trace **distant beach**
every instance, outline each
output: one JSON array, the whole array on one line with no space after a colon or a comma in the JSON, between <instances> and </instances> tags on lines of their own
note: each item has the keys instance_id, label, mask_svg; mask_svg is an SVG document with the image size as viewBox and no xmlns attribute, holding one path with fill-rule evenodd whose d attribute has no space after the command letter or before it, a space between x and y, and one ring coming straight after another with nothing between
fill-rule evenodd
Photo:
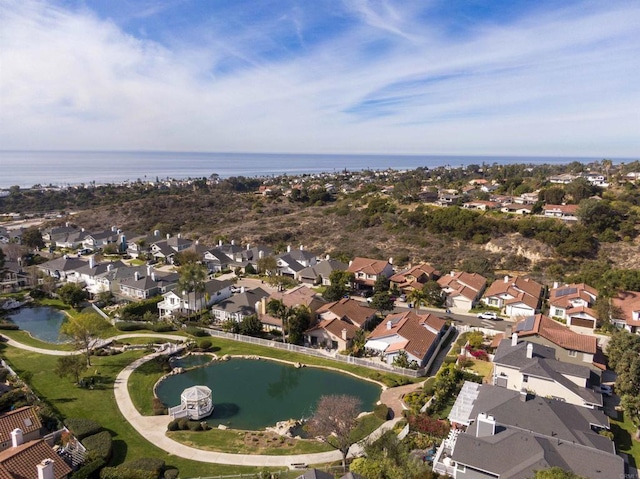
<instances>
[{"instance_id":1,"label":"distant beach","mask_svg":"<svg viewBox=\"0 0 640 479\"><path fill-rule=\"evenodd\" d=\"M427 167L449 166L455 168L472 164L566 164L574 161L589 162L602 159L579 157L456 156L362 155L292 154L224 153L72 151L0 151L0 189L16 185L26 189L35 185L51 185L60 186L95 183L99 184L144 181L169 178L181 179L209 177L214 173L223 178L234 176L256 177L321 173L336 173L345 170L349 171L394 169L399 170Z\"/></svg>"}]
</instances>

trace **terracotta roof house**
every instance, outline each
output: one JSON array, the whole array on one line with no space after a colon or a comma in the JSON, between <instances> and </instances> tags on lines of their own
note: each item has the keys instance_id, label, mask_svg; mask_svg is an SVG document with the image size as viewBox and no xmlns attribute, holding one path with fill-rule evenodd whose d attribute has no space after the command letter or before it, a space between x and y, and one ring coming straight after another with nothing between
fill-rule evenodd
<instances>
[{"instance_id":1,"label":"terracotta roof house","mask_svg":"<svg viewBox=\"0 0 640 479\"><path fill-rule=\"evenodd\" d=\"M484 211L497 209L501 206L500 203L493 201L478 200L474 200L463 204L463 208L468 209L472 209Z\"/></svg>"},{"instance_id":2,"label":"terracotta roof house","mask_svg":"<svg viewBox=\"0 0 640 479\"><path fill-rule=\"evenodd\" d=\"M0 479L67 479L70 475L72 470L64 461L45 441L41 439L18 444L4 451L0 452Z\"/></svg>"},{"instance_id":3,"label":"terracotta roof house","mask_svg":"<svg viewBox=\"0 0 640 479\"><path fill-rule=\"evenodd\" d=\"M538 314L525 318L516 323L514 330L520 338L525 338L529 341L556 348L558 360L575 364L580 364L592 367L594 358L597 351L597 342L595 336L576 333L564 325L542 314Z\"/></svg>"},{"instance_id":4,"label":"terracotta roof house","mask_svg":"<svg viewBox=\"0 0 640 479\"><path fill-rule=\"evenodd\" d=\"M577 220L576 213L578 209L578 205L572 204L567 205L543 205L543 212L544 216L549 217L553 217L560 218L566 220Z\"/></svg>"},{"instance_id":5,"label":"terracotta roof house","mask_svg":"<svg viewBox=\"0 0 640 479\"><path fill-rule=\"evenodd\" d=\"M396 285L401 291L408 292L414 289L422 289L423 285L432 280L436 280L441 274L431 266L425 263L422 263L403 270L390 277L390 282Z\"/></svg>"},{"instance_id":6,"label":"terracotta roof house","mask_svg":"<svg viewBox=\"0 0 640 479\"><path fill-rule=\"evenodd\" d=\"M360 302L349 298L344 298L321 306L317 311L317 316L319 320L335 318L345 320L360 328L365 328L376 315L376 310L364 305Z\"/></svg>"},{"instance_id":7,"label":"terracotta roof house","mask_svg":"<svg viewBox=\"0 0 640 479\"><path fill-rule=\"evenodd\" d=\"M581 334L591 334L597 325L597 313L592 309L598 296L597 290L583 283L559 285L555 282L553 287L549 293L550 317L558 317L564 320L569 328Z\"/></svg>"},{"instance_id":8,"label":"terracotta roof house","mask_svg":"<svg viewBox=\"0 0 640 479\"><path fill-rule=\"evenodd\" d=\"M617 309L622 313L620 318L612 318L612 322L617 325L624 328L631 333L640 333L640 292L630 291L620 291L615 297L611 299L612 306Z\"/></svg>"},{"instance_id":9,"label":"terracotta roof house","mask_svg":"<svg viewBox=\"0 0 640 479\"><path fill-rule=\"evenodd\" d=\"M539 396L557 399L578 406L593 408L601 408L603 404L602 394L592 389L592 385L599 384L599 375L586 366L557 361L555 357L556 349L527 341L518 341L518 336L515 332L511 339L503 339L500 343L494 356L493 384L517 391L525 390Z\"/></svg>"},{"instance_id":10,"label":"terracotta roof house","mask_svg":"<svg viewBox=\"0 0 640 479\"><path fill-rule=\"evenodd\" d=\"M349 348L353 339L360 328L346 319L331 317L332 318L322 319L304 333L305 337L305 342L312 347L317 346L323 347L328 349L341 351Z\"/></svg>"},{"instance_id":11,"label":"terracotta roof house","mask_svg":"<svg viewBox=\"0 0 640 479\"><path fill-rule=\"evenodd\" d=\"M420 368L427 364L443 336L445 329L445 321L431 314L420 315L412 311L388 314L381 324L377 326L368 338L365 347L379 352L381 357L391 365L401 351L406 352L409 361L415 361Z\"/></svg>"},{"instance_id":12,"label":"terracotta roof house","mask_svg":"<svg viewBox=\"0 0 640 479\"><path fill-rule=\"evenodd\" d=\"M623 459L617 455L613 441L597 432L610 429L608 417L600 411L487 384L480 385L465 383L448 418L460 426L441 445L434 456L433 471L450 475L453 479L472 478L520 479L533 477L536 470L548 469L555 466L589 479L608 479L624 475L625 467Z\"/></svg>"},{"instance_id":13,"label":"terracotta roof house","mask_svg":"<svg viewBox=\"0 0 640 479\"><path fill-rule=\"evenodd\" d=\"M41 438L41 433L42 425L39 417L34 407L30 406L24 406L0 415L0 452L10 447L12 443L12 439L11 432L19 428L22 432L21 436L23 441L29 441Z\"/></svg>"},{"instance_id":14,"label":"terracotta roof house","mask_svg":"<svg viewBox=\"0 0 640 479\"><path fill-rule=\"evenodd\" d=\"M372 259L360 257L357 257L351 261L347 269L348 272L354 273L354 289L372 289L377 279L381 276L389 278L393 275L393 267L390 261Z\"/></svg>"},{"instance_id":15,"label":"terracotta roof house","mask_svg":"<svg viewBox=\"0 0 640 479\"><path fill-rule=\"evenodd\" d=\"M456 272L452 272L443 276L438 279L438 283L446 295L446 306L456 309L467 311L471 309L476 305L485 289L487 281L484 277L476 273Z\"/></svg>"},{"instance_id":16,"label":"terracotta roof house","mask_svg":"<svg viewBox=\"0 0 640 479\"><path fill-rule=\"evenodd\" d=\"M503 280L496 280L487 288L482 298L482 302L489 306L498 307L510 318L514 318L533 315L539 311L542 301L543 289L542 285L529 278L515 277L515 279L505 275Z\"/></svg>"},{"instance_id":17,"label":"terracotta roof house","mask_svg":"<svg viewBox=\"0 0 640 479\"><path fill-rule=\"evenodd\" d=\"M348 267L348 265L337 260L328 258L318 262L315 265L304 268L298 272L295 276L296 279L304 284L313 285L317 283L326 286L331 285L330 276L334 270L345 271Z\"/></svg>"},{"instance_id":18,"label":"terracotta roof house","mask_svg":"<svg viewBox=\"0 0 640 479\"><path fill-rule=\"evenodd\" d=\"M273 292L269 298L262 298L259 308L259 318L267 330L275 330L282 331L282 319L274 317L267 313L267 304L272 300L280 300L285 306L290 307L304 306L309 309L313 322L315 322L317 309L328 303L313 290L304 285L300 285L292 289L281 292Z\"/></svg>"},{"instance_id":19,"label":"terracotta roof house","mask_svg":"<svg viewBox=\"0 0 640 479\"><path fill-rule=\"evenodd\" d=\"M251 290L246 290L242 287L240 293L218 303L213 305L211 309L213 317L216 321L221 322L228 320L233 320L239 323L245 317L253 314L257 314L259 309L262 298L266 298L270 295L266 291L260 288L256 288Z\"/></svg>"}]
</instances>

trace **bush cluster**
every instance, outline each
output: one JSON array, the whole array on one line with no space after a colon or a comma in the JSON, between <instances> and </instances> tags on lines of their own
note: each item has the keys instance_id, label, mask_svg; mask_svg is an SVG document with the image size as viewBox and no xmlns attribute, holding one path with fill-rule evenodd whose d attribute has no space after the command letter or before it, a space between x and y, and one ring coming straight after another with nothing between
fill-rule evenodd
<instances>
[{"instance_id":1,"label":"bush cluster","mask_svg":"<svg viewBox=\"0 0 640 479\"><path fill-rule=\"evenodd\" d=\"M98 423L92 420L83 418L68 418L64 420L64 424L78 440L82 440L86 437L94 435L102 431L103 427Z\"/></svg>"},{"instance_id":2,"label":"bush cluster","mask_svg":"<svg viewBox=\"0 0 640 479\"><path fill-rule=\"evenodd\" d=\"M86 448L91 456L97 458L107 461L110 459L112 452L112 439L111 434L107 431L104 430L94 435L85 437L81 442Z\"/></svg>"},{"instance_id":3,"label":"bush cluster","mask_svg":"<svg viewBox=\"0 0 640 479\"><path fill-rule=\"evenodd\" d=\"M186 332L191 335L197 337L201 337L208 336L208 333L202 329L195 326L187 326L185 329Z\"/></svg>"},{"instance_id":4,"label":"bush cluster","mask_svg":"<svg viewBox=\"0 0 640 479\"><path fill-rule=\"evenodd\" d=\"M203 431L209 429L209 427L206 422L202 422L198 421L190 420L186 418L172 420L168 425L168 430L171 431L185 430L194 431Z\"/></svg>"},{"instance_id":5,"label":"bush cluster","mask_svg":"<svg viewBox=\"0 0 640 479\"><path fill-rule=\"evenodd\" d=\"M375 407L373 412L376 417L380 419L385 421L389 419L389 408L384 404L377 404Z\"/></svg>"},{"instance_id":6,"label":"bush cluster","mask_svg":"<svg viewBox=\"0 0 640 479\"><path fill-rule=\"evenodd\" d=\"M0 330L19 330L19 326L13 323L9 322L0 322Z\"/></svg>"},{"instance_id":7,"label":"bush cluster","mask_svg":"<svg viewBox=\"0 0 640 479\"><path fill-rule=\"evenodd\" d=\"M87 463L80 468L72 474L71 479L90 479L94 477L94 473L105 465L105 460L99 458Z\"/></svg>"}]
</instances>

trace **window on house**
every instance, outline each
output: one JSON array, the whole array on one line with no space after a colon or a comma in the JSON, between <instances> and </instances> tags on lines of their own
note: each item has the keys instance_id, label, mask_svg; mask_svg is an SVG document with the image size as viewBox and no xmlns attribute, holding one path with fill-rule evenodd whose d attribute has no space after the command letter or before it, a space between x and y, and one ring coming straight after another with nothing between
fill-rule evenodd
<instances>
[{"instance_id":1,"label":"window on house","mask_svg":"<svg viewBox=\"0 0 640 479\"><path fill-rule=\"evenodd\" d=\"M575 357L573 358L577 357L577 351L573 350L569 350L568 352L568 356L571 357Z\"/></svg>"},{"instance_id":2,"label":"window on house","mask_svg":"<svg viewBox=\"0 0 640 479\"><path fill-rule=\"evenodd\" d=\"M527 383L528 381L528 375L524 374L526 375L523 375L522 381L523 383Z\"/></svg>"},{"instance_id":3,"label":"window on house","mask_svg":"<svg viewBox=\"0 0 640 479\"><path fill-rule=\"evenodd\" d=\"M456 470L462 473L466 472L466 466L462 464L458 463L456 463Z\"/></svg>"}]
</instances>

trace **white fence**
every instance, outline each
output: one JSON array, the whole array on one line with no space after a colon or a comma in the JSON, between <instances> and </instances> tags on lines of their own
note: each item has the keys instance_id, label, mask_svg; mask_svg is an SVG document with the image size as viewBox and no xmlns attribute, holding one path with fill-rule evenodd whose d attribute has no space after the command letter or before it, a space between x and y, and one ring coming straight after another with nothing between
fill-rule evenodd
<instances>
[{"instance_id":1,"label":"white fence","mask_svg":"<svg viewBox=\"0 0 640 479\"><path fill-rule=\"evenodd\" d=\"M276 341L229 333L207 328L206 330L211 336L224 338L247 343L256 344L267 347L295 352L343 363L350 364L411 377L422 377L425 373L425 368L415 370L393 366L379 360L374 360L366 358L359 358L339 354L333 355L329 355L316 349L299 346L287 343L281 343Z\"/></svg>"}]
</instances>

